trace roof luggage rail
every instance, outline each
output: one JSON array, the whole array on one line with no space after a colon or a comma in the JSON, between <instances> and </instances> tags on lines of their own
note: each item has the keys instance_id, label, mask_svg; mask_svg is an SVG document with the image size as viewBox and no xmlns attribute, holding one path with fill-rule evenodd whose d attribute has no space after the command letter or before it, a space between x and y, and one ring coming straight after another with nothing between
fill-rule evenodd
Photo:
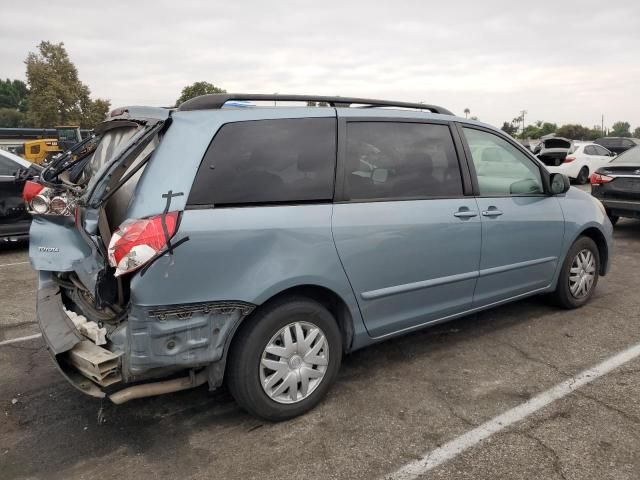
<instances>
[{"instance_id":1,"label":"roof luggage rail","mask_svg":"<svg viewBox=\"0 0 640 480\"><path fill-rule=\"evenodd\" d=\"M420 103L400 102L374 99L331 96L303 95L269 94L245 94L236 93L232 94L211 94L199 96L186 101L179 106L178 110L183 111L214 109L221 109L228 101L284 101L307 102L323 102L332 107L349 107L354 104L370 107L395 107L424 110L439 114L454 115L451 111L439 106Z\"/></svg>"}]
</instances>

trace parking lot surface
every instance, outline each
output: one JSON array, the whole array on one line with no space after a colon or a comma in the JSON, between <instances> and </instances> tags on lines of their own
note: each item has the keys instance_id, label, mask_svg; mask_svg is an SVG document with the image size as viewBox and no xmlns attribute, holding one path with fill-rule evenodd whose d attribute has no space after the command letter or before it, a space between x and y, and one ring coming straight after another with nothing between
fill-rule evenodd
<instances>
[{"instance_id":1,"label":"parking lot surface","mask_svg":"<svg viewBox=\"0 0 640 480\"><path fill-rule=\"evenodd\" d=\"M240 410L224 389L209 394L206 388L135 401L118 406L83 395L71 387L56 371L40 338L6 344L7 340L34 335L36 275L27 263L27 246L3 247L0 254L0 479L31 478L137 478L232 479L263 478L356 479L383 478L455 438L640 341L640 222L621 220L615 231L615 251L611 273L600 281L594 298L584 309L560 311L541 296L457 320L359 351L345 358L339 379L323 403L307 415L277 425L259 420ZM638 479L640 470L640 356L475 445L423 475L435 479Z\"/></svg>"}]
</instances>

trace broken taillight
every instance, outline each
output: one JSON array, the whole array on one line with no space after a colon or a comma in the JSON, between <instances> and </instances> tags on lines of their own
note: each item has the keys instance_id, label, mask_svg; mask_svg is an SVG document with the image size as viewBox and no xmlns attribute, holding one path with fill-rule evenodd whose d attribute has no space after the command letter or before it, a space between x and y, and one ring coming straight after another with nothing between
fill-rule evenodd
<instances>
[{"instance_id":1,"label":"broken taillight","mask_svg":"<svg viewBox=\"0 0 640 480\"><path fill-rule=\"evenodd\" d=\"M36 197L45 187L39 183L31 181L32 180L27 180L24 185L22 195L23 198L26 203L30 203L34 197Z\"/></svg>"},{"instance_id":2,"label":"broken taillight","mask_svg":"<svg viewBox=\"0 0 640 480\"><path fill-rule=\"evenodd\" d=\"M72 216L75 208L75 198L66 192L55 191L51 188L47 188L34 182L27 181L23 190L23 198L27 204L29 213L43 215Z\"/></svg>"},{"instance_id":3,"label":"broken taillight","mask_svg":"<svg viewBox=\"0 0 640 480\"><path fill-rule=\"evenodd\" d=\"M179 212L171 212L144 219L131 219L124 221L112 235L108 249L109 264L116 268L115 277L137 270L159 255L167 246L169 240L176 234ZM163 227L163 217L166 227L166 233Z\"/></svg>"},{"instance_id":4,"label":"broken taillight","mask_svg":"<svg viewBox=\"0 0 640 480\"><path fill-rule=\"evenodd\" d=\"M590 179L590 183L593 185L599 185L611 182L613 178L609 176L597 173L595 173L591 175Z\"/></svg>"}]
</instances>

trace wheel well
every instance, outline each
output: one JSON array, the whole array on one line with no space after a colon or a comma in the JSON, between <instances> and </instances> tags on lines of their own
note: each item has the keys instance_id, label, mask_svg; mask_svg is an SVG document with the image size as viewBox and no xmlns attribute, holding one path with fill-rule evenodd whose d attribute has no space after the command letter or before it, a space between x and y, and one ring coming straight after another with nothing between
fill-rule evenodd
<instances>
[{"instance_id":1,"label":"wheel well","mask_svg":"<svg viewBox=\"0 0 640 480\"><path fill-rule=\"evenodd\" d=\"M607 267L609 259L609 255L608 248L606 240L604 236L600 230L594 227L590 227L585 230L581 233L581 236L585 236L592 239L595 242L599 252L601 266L600 267L600 275L605 275L607 271Z\"/></svg>"},{"instance_id":2,"label":"wheel well","mask_svg":"<svg viewBox=\"0 0 640 480\"><path fill-rule=\"evenodd\" d=\"M352 317L348 307L341 297L331 290L326 288L315 285L300 285L280 292L255 308L253 312L237 324L227 341L222 358L209 366L209 382L210 388L217 388L222 384L227 365L227 357L234 345L238 332L255 313L265 306L275 301L278 301L288 296L306 297L316 301L325 307L333 316L337 323L341 333L344 353L348 353L352 350L353 334L354 329Z\"/></svg>"},{"instance_id":3,"label":"wheel well","mask_svg":"<svg viewBox=\"0 0 640 480\"><path fill-rule=\"evenodd\" d=\"M325 307L330 312L337 323L341 333L343 346L343 352L348 353L351 351L353 338L353 320L348 307L341 297L333 291L327 288L315 285L300 285L285 290L275 295L261 305L257 307L255 311L259 311L261 307L288 296L306 297L319 303Z\"/></svg>"}]
</instances>

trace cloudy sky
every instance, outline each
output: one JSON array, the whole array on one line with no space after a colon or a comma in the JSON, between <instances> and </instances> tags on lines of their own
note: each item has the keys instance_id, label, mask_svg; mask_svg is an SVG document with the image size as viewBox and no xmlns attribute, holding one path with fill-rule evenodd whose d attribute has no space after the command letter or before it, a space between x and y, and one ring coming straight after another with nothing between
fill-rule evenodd
<instances>
[{"instance_id":1,"label":"cloudy sky","mask_svg":"<svg viewBox=\"0 0 640 480\"><path fill-rule=\"evenodd\" d=\"M269 1L160 1L106 2L31 0L27 2L4 0L0 9L4 20L0 32L0 77L24 78L24 58L42 40L63 41L81 76L95 96L111 99L113 106L133 104L172 105L184 85L203 79L234 92L279 93L306 93L383 98L440 104L461 115L467 106L479 119L498 126L527 109L527 121L542 120L564 123L598 124L603 113L606 126L620 119L640 127L640 3L636 0L563 2L539 0L522 9L521 2L488 0L430 1L379 0Z\"/></svg>"}]
</instances>

